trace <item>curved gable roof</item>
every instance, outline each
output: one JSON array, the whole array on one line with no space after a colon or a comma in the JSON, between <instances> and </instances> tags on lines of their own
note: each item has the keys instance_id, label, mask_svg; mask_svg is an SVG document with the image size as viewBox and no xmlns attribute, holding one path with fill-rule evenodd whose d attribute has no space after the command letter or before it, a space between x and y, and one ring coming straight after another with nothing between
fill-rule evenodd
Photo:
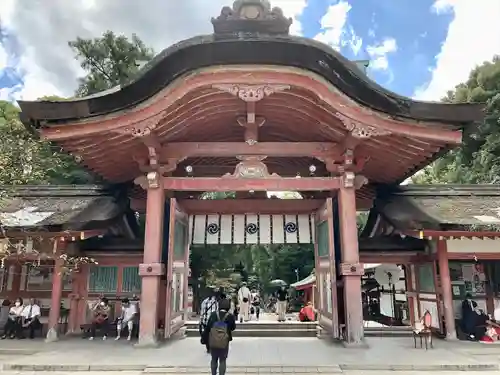
<instances>
[{"instance_id":1,"label":"curved gable roof","mask_svg":"<svg viewBox=\"0 0 500 375\"><path fill-rule=\"evenodd\" d=\"M316 41L300 37L286 35L238 34L232 34L199 36L183 41L164 50L145 66L139 76L127 85L109 90L101 94L75 100L57 102L53 101L19 102L22 109L21 117L23 122L35 125L42 120L58 122L107 114L134 106L153 96L177 78L198 69L216 65L268 65L289 66L303 69L316 73L344 93L366 107L394 116L424 121L433 121L451 124L460 127L468 123L481 120L483 116L483 104L451 104L415 101L409 98L403 97L385 89L373 81L353 63L328 46Z\"/></svg>"}]
</instances>

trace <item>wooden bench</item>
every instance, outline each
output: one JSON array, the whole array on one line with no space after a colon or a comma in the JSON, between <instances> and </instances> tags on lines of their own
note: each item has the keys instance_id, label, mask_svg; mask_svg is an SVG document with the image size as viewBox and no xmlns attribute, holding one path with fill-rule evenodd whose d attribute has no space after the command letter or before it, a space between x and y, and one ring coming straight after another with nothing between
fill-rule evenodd
<instances>
[{"instance_id":1,"label":"wooden bench","mask_svg":"<svg viewBox=\"0 0 500 375\"><path fill-rule=\"evenodd\" d=\"M420 321L413 326L413 331L414 347L417 348L417 338L421 339L420 340L420 348L423 348L423 344L425 343L425 349L428 350L428 347L433 348L432 330L431 325L432 327L432 317L429 311L426 310Z\"/></svg>"}]
</instances>

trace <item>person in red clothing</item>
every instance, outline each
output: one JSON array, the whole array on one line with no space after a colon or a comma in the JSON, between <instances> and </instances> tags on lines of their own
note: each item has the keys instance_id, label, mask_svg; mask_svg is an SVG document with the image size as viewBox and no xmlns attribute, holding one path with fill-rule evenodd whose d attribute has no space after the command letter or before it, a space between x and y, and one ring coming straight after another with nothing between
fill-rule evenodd
<instances>
[{"instance_id":1,"label":"person in red clothing","mask_svg":"<svg viewBox=\"0 0 500 375\"><path fill-rule=\"evenodd\" d=\"M299 320L302 322L310 322L315 321L315 311L312 302L308 302L304 307L302 307L299 313Z\"/></svg>"}]
</instances>

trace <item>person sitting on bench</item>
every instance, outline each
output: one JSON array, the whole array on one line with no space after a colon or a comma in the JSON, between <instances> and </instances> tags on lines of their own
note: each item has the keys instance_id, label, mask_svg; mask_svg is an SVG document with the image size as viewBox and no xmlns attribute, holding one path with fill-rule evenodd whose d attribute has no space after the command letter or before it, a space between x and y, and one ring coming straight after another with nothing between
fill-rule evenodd
<instances>
[{"instance_id":1,"label":"person sitting on bench","mask_svg":"<svg viewBox=\"0 0 500 375\"><path fill-rule=\"evenodd\" d=\"M30 298L28 305L24 306L22 313L23 321L22 326L24 329L28 329L29 333L29 338L34 339L36 329L40 329L41 325L40 321L41 311L40 306L36 302L35 298Z\"/></svg>"},{"instance_id":2,"label":"person sitting on bench","mask_svg":"<svg viewBox=\"0 0 500 375\"><path fill-rule=\"evenodd\" d=\"M4 339L8 337L11 339L18 338L23 338L22 325L22 314L24 309L23 302L22 298L16 298L14 306L10 307L9 313L9 317L5 325L4 330L4 335L0 338Z\"/></svg>"},{"instance_id":3,"label":"person sitting on bench","mask_svg":"<svg viewBox=\"0 0 500 375\"><path fill-rule=\"evenodd\" d=\"M117 322L117 337L114 339L118 341L121 337L121 331L127 326L128 332L127 340L130 341L132 336L134 325L136 320L137 312L137 307L135 303L131 303L129 299L127 298L122 300L122 312L120 317Z\"/></svg>"},{"instance_id":4,"label":"person sitting on bench","mask_svg":"<svg viewBox=\"0 0 500 375\"><path fill-rule=\"evenodd\" d=\"M102 330L103 334L103 340L106 340L108 332L109 326L109 318L110 308L108 298L102 297L91 309L94 315L94 317L91 326L91 335L89 340L94 340L96 331L98 328Z\"/></svg>"}]
</instances>

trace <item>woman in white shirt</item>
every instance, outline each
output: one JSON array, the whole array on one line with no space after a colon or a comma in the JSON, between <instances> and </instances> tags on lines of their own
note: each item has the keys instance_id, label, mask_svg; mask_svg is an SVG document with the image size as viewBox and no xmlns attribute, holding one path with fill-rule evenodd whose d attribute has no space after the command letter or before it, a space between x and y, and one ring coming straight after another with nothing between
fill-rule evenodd
<instances>
[{"instance_id":1,"label":"woman in white shirt","mask_svg":"<svg viewBox=\"0 0 500 375\"><path fill-rule=\"evenodd\" d=\"M4 339L8 337L12 339L16 338L21 338L23 329L22 326L22 314L24 309L23 302L22 298L16 298L15 305L10 308L9 314L9 318L5 324L4 333L1 338Z\"/></svg>"}]
</instances>

